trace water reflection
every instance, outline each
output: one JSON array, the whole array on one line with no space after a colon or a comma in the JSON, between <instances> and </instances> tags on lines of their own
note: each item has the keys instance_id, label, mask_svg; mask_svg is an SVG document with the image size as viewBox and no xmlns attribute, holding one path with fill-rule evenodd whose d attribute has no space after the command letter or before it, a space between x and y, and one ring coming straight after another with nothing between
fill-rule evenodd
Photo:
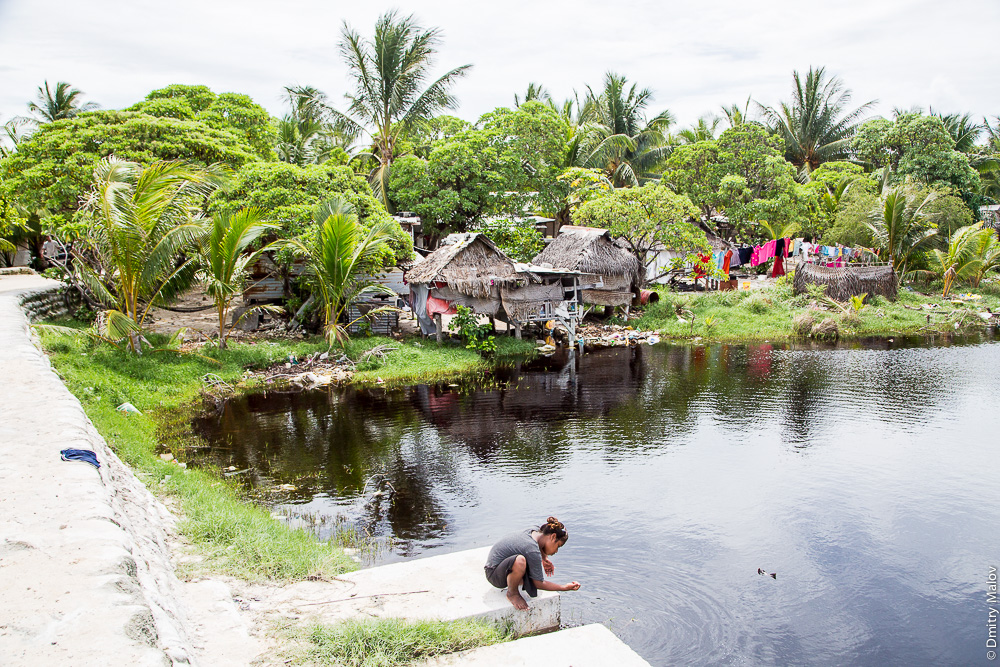
<instances>
[{"instance_id":1,"label":"water reflection","mask_svg":"<svg viewBox=\"0 0 1000 667\"><path fill-rule=\"evenodd\" d=\"M982 409L1000 390L1000 345L925 346L900 341L838 348L761 345L663 346L608 350L578 357L559 356L498 371L485 385L425 385L397 391L336 389L328 393L251 396L230 403L220 417L204 418L197 423L219 464L249 469L248 485L292 484L286 506L341 517L397 541L389 560L423 553L485 545L511 529L555 513L571 528L571 545L558 555L561 572L584 583L584 590L563 600L569 622L605 622L653 664L885 664L967 664L979 661L978 634L988 559L999 553L1000 492L994 483L1000 413ZM378 474L397 490L392 502L372 496ZM776 580L755 574L759 566L779 573Z\"/></svg>"}]
</instances>

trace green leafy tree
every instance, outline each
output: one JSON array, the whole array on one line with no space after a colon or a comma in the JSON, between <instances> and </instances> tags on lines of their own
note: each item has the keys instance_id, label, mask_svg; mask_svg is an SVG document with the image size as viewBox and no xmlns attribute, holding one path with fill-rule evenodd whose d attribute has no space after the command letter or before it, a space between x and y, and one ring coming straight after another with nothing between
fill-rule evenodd
<instances>
[{"instance_id":1,"label":"green leafy tree","mask_svg":"<svg viewBox=\"0 0 1000 667\"><path fill-rule=\"evenodd\" d=\"M315 239L310 242L291 240L287 242L308 264L307 278L310 282L313 294L320 304L324 325L324 331L330 345L341 345L349 339L346 328L339 324L350 304L363 294L386 290L365 275L365 267L370 266L377 256L379 248L392 240L394 221L381 221L366 229L362 227L352 206L345 199L335 198L315 208L314 219L317 229ZM385 310L376 308L368 314Z\"/></svg>"},{"instance_id":2,"label":"green leafy tree","mask_svg":"<svg viewBox=\"0 0 1000 667\"><path fill-rule=\"evenodd\" d=\"M392 199L403 209L414 212L421 217L424 233L435 240L453 232L464 232L490 217L522 214L527 198L518 188L525 178L524 170L515 155L493 141L491 134L483 130L470 130L444 141L436 143L426 160L410 155L400 158L393 167L389 182Z\"/></svg>"},{"instance_id":3,"label":"green leafy tree","mask_svg":"<svg viewBox=\"0 0 1000 667\"><path fill-rule=\"evenodd\" d=\"M207 233L201 243L206 291L215 303L219 325L219 349L225 349L227 339L232 330L227 331L226 323L232 301L243 293L249 269L267 247L248 252L249 247L263 234L274 227L263 222L263 210L250 208L241 210L232 215L221 214L214 217L207 228ZM258 306L244 311L240 319L257 310L271 308L267 306Z\"/></svg>"},{"instance_id":4,"label":"green leafy tree","mask_svg":"<svg viewBox=\"0 0 1000 667\"><path fill-rule=\"evenodd\" d=\"M324 202L338 197L349 203L362 226L367 229L383 223L394 223L389 240L382 244L375 255L369 254L375 263L370 269L387 266L413 257L412 240L389 215L379 201L375 199L365 178L356 174L348 167L331 163L301 167L283 162L259 163L248 163L237 171L230 186L215 192L210 199L208 209L212 215L235 215L242 209L259 209L267 212L268 220L278 227L272 232L279 238L299 238L306 243L316 235L315 208ZM283 252L281 257L290 260Z\"/></svg>"},{"instance_id":5,"label":"green leafy tree","mask_svg":"<svg viewBox=\"0 0 1000 667\"><path fill-rule=\"evenodd\" d=\"M518 262L530 262L532 258L542 251L544 247L544 239L540 231L535 227L534 222L531 218L517 217L500 217L483 220L474 230L482 233L495 243L500 250L509 257Z\"/></svg>"},{"instance_id":6,"label":"green leafy tree","mask_svg":"<svg viewBox=\"0 0 1000 667\"><path fill-rule=\"evenodd\" d=\"M264 159L273 159L276 137L271 118L266 110L246 95L235 93L215 93L205 86L193 86L176 84L150 92L144 100L129 108L151 116L199 121L211 128L230 132L240 137L256 155Z\"/></svg>"},{"instance_id":7,"label":"green leafy tree","mask_svg":"<svg viewBox=\"0 0 1000 667\"><path fill-rule=\"evenodd\" d=\"M705 232L688 220L698 215L698 210L685 195L676 194L663 184L649 183L638 188L618 188L583 203L574 215L576 224L608 229L613 237L618 238L635 257L643 268L643 278L655 258L656 250L668 250L687 252L688 256L677 261L697 261L697 253L710 250Z\"/></svg>"},{"instance_id":8,"label":"green leafy tree","mask_svg":"<svg viewBox=\"0 0 1000 667\"><path fill-rule=\"evenodd\" d=\"M258 159L243 137L229 131L215 129L199 121L155 117L142 113L104 110L83 114L74 118L45 124L19 144L17 151L0 162L0 197L12 202L25 213L25 220L34 231L32 240L39 254L43 234L52 233L64 239L71 239L83 233L85 226L77 214L79 202L90 190L94 170L101 160L112 155L124 160L149 165L161 160L181 159L205 165L220 163L235 167Z\"/></svg>"},{"instance_id":9,"label":"green leafy tree","mask_svg":"<svg viewBox=\"0 0 1000 667\"><path fill-rule=\"evenodd\" d=\"M721 179L725 174L725 168L721 164L717 141L704 140L693 144L678 146L672 153L665 164L663 178L678 191L688 196L699 208L703 217L708 218L715 214L721 205L719 186Z\"/></svg>"},{"instance_id":10,"label":"green leafy tree","mask_svg":"<svg viewBox=\"0 0 1000 667\"><path fill-rule=\"evenodd\" d=\"M532 210L554 216L566 207L566 187L557 179L563 171L567 136L570 130L564 119L550 107L536 101L526 101L516 110L499 108L482 116L478 123L493 145L499 146L502 152L520 164L520 173L512 173L506 189L526 193L527 204Z\"/></svg>"},{"instance_id":11,"label":"green leafy tree","mask_svg":"<svg viewBox=\"0 0 1000 667\"><path fill-rule=\"evenodd\" d=\"M980 261L975 274L971 277L971 281L974 287L979 287L982 280L990 271L996 271L1000 266L1000 244L995 233L988 229L986 229L984 234L979 234L979 242L975 249L976 258Z\"/></svg>"},{"instance_id":12,"label":"green leafy tree","mask_svg":"<svg viewBox=\"0 0 1000 667\"><path fill-rule=\"evenodd\" d=\"M590 122L586 132L584 166L600 168L616 186L636 186L651 178L659 178L658 169L672 149L667 133L674 120L672 114L665 110L647 121L645 111L653 96L649 88L637 89L637 84L628 85L626 77L609 72L605 76L603 89L597 94L588 86L587 102Z\"/></svg>"},{"instance_id":13,"label":"green leafy tree","mask_svg":"<svg viewBox=\"0 0 1000 667\"><path fill-rule=\"evenodd\" d=\"M165 302L189 285L194 273L195 261L180 254L204 229L201 214L201 202L221 181L223 173L216 167L206 168L175 161L161 161L144 168L139 164L111 157L102 160L94 170L93 186L83 209L91 222L75 267L80 281L87 287L95 301L103 306L104 336L113 341L124 340L128 349L141 354L141 332L150 307Z\"/></svg>"},{"instance_id":14,"label":"green leafy tree","mask_svg":"<svg viewBox=\"0 0 1000 667\"><path fill-rule=\"evenodd\" d=\"M980 187L980 176L971 165L969 156L955 149L956 144L941 118L913 113L903 113L893 121L874 119L863 124L852 141L852 145L858 157L868 163L873 169L888 172L888 181L892 184L902 183L908 178L916 179L929 186L938 188L951 187L963 193L963 199L970 202L965 193L977 192Z\"/></svg>"},{"instance_id":15,"label":"green leafy tree","mask_svg":"<svg viewBox=\"0 0 1000 667\"><path fill-rule=\"evenodd\" d=\"M713 184L717 182L717 202L740 236L751 238L762 233L757 227L757 222L766 221L771 225L784 226L792 222L801 224L809 218L814 206L814 194L795 181L795 167L782 157L783 140L779 137L770 135L764 128L755 124L744 125L724 131L717 142L718 156Z\"/></svg>"},{"instance_id":16,"label":"green leafy tree","mask_svg":"<svg viewBox=\"0 0 1000 667\"><path fill-rule=\"evenodd\" d=\"M428 84L430 71L441 35L439 29L423 29L412 16L402 17L394 10L379 17L372 40L365 39L345 23L342 28L340 50L354 82L354 91L347 94L350 105L346 114L333 112L345 125L358 131L371 133L373 149L371 157L377 165L369 177L374 194L388 207L388 186L390 167L399 154L396 149L400 139L445 109L456 108L457 100L450 92L457 80L467 73L472 65L465 65L451 70Z\"/></svg>"},{"instance_id":17,"label":"green leafy tree","mask_svg":"<svg viewBox=\"0 0 1000 667\"><path fill-rule=\"evenodd\" d=\"M804 179L824 162L847 159L851 152L851 139L857 130L860 119L875 102L869 102L848 112L851 94L838 77L828 77L824 68L810 68L803 82L798 71L793 71L793 82L792 99L789 103L782 102L777 108L761 107L765 117L773 129L785 140L785 157L799 169L800 177Z\"/></svg>"},{"instance_id":18,"label":"green leafy tree","mask_svg":"<svg viewBox=\"0 0 1000 667\"><path fill-rule=\"evenodd\" d=\"M81 103L80 98L84 92L72 87L68 82L58 82L53 91L46 80L44 86L40 86L37 91L36 100L28 103L28 110L34 117L34 121L40 124L66 119L73 118L83 112L95 110L100 107L94 102Z\"/></svg>"}]
</instances>

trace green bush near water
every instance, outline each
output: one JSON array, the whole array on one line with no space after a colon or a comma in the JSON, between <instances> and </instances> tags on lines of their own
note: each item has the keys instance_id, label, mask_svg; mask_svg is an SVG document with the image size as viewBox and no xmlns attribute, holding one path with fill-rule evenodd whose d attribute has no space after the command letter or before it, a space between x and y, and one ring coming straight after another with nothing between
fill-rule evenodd
<instances>
[{"instance_id":1,"label":"green bush near water","mask_svg":"<svg viewBox=\"0 0 1000 667\"><path fill-rule=\"evenodd\" d=\"M393 667L411 664L415 661L511 640L513 636L510 631L483 622L471 621L442 622L438 621L408 622L396 618L346 622L333 626L315 626L308 633L307 657L312 663L342 667Z\"/></svg>"}]
</instances>

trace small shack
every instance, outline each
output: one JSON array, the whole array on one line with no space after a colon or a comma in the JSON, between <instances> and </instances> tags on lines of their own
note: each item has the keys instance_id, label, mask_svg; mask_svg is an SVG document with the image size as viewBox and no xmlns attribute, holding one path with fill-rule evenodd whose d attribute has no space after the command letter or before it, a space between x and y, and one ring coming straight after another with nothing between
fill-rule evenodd
<instances>
[{"instance_id":1,"label":"small shack","mask_svg":"<svg viewBox=\"0 0 1000 667\"><path fill-rule=\"evenodd\" d=\"M877 295L894 301L897 297L897 278L891 265L880 265L829 267L807 263L803 263L796 268L793 285L796 294L805 293L807 284L826 285L826 295L838 301L847 301L853 296L864 294L870 296Z\"/></svg>"},{"instance_id":2,"label":"small shack","mask_svg":"<svg viewBox=\"0 0 1000 667\"><path fill-rule=\"evenodd\" d=\"M586 304L609 306L629 306L637 294L642 283L643 268L636 257L616 243L606 229L577 226L563 226L558 237L552 241L532 260L532 264L545 268L581 274L580 281L585 284L581 290L581 301Z\"/></svg>"},{"instance_id":3,"label":"small shack","mask_svg":"<svg viewBox=\"0 0 1000 667\"><path fill-rule=\"evenodd\" d=\"M531 265L516 263L499 250L490 239L480 233L458 233L447 236L437 249L411 268L405 275L409 284L411 305L424 334L441 333L441 314L455 314L458 305L467 307L477 314L499 319L513 326L519 338L524 323L552 319L563 321L573 334L578 316L577 302L578 274L572 271L537 269Z\"/></svg>"}]
</instances>

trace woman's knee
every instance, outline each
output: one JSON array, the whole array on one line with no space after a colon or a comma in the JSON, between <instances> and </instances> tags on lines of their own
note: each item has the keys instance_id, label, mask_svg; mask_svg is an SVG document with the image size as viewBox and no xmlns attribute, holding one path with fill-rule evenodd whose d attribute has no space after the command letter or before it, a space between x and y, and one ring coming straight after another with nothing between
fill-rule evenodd
<instances>
[{"instance_id":1,"label":"woman's knee","mask_svg":"<svg viewBox=\"0 0 1000 667\"><path fill-rule=\"evenodd\" d=\"M520 574L524 572L526 568L526 558L522 555L517 555L515 559L512 567L512 571Z\"/></svg>"}]
</instances>

